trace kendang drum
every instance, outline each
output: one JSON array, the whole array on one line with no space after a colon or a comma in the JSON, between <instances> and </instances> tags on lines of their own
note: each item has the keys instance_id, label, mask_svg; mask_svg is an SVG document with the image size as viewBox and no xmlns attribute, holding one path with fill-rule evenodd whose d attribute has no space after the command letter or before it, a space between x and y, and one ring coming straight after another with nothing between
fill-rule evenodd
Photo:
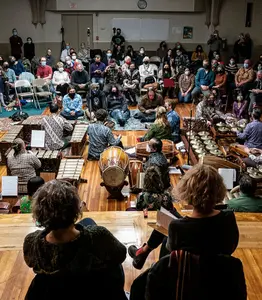
<instances>
[{"instance_id":1,"label":"kendang drum","mask_svg":"<svg viewBox=\"0 0 262 300\"><path fill-rule=\"evenodd\" d=\"M131 160L129 164L129 179L130 189L132 193L138 193L142 191L143 185L144 172L143 171L143 165L141 161L137 160Z\"/></svg>"},{"instance_id":2,"label":"kendang drum","mask_svg":"<svg viewBox=\"0 0 262 300\"><path fill-rule=\"evenodd\" d=\"M107 199L123 199L124 197L121 192L123 186L129 184L125 180L129 172L129 159L127 155L122 148L114 146L108 148L100 155L99 166L101 173L102 178L104 183L101 183L101 186L105 186L110 195Z\"/></svg>"}]
</instances>

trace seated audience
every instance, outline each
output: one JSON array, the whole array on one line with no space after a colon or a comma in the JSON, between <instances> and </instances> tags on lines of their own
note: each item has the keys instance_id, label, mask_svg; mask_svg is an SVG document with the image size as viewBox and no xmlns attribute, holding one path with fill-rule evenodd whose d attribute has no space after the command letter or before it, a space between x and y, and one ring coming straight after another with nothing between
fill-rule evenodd
<instances>
[{"instance_id":1,"label":"seated audience","mask_svg":"<svg viewBox=\"0 0 262 300\"><path fill-rule=\"evenodd\" d=\"M162 176L159 168L156 165L146 168L144 179L142 193L139 194L136 203L136 208L138 211L147 210L151 211L152 210L160 210L161 206L170 211L173 209L173 203L172 197L168 191L165 191L164 184L162 181Z\"/></svg>"},{"instance_id":2,"label":"seated audience","mask_svg":"<svg viewBox=\"0 0 262 300\"><path fill-rule=\"evenodd\" d=\"M0 65L0 98L1 106L5 108L6 108L7 105L6 104L4 100L4 96L6 92L5 91L6 82L8 82L8 79L6 75L3 71L2 67Z\"/></svg>"},{"instance_id":3,"label":"seated audience","mask_svg":"<svg viewBox=\"0 0 262 300\"><path fill-rule=\"evenodd\" d=\"M260 54L260 56L258 60L254 66L254 70L257 71L261 71L262 69L262 54Z\"/></svg>"},{"instance_id":4,"label":"seated audience","mask_svg":"<svg viewBox=\"0 0 262 300\"><path fill-rule=\"evenodd\" d=\"M176 51L175 64L176 68L175 69L176 74L180 74L184 73L185 69L190 67L190 61L187 54L183 53L181 49L177 49Z\"/></svg>"},{"instance_id":5,"label":"seated audience","mask_svg":"<svg viewBox=\"0 0 262 300\"><path fill-rule=\"evenodd\" d=\"M103 63L104 63L106 67L110 64L110 62L112 59L112 50L110 49L109 48L106 52L106 53L103 59Z\"/></svg>"},{"instance_id":6,"label":"seated audience","mask_svg":"<svg viewBox=\"0 0 262 300\"><path fill-rule=\"evenodd\" d=\"M196 70L201 67L202 67L203 63L204 60L208 59L207 55L204 51L201 45L198 45L192 55L191 60L195 66L195 68Z\"/></svg>"},{"instance_id":7,"label":"seated audience","mask_svg":"<svg viewBox=\"0 0 262 300\"><path fill-rule=\"evenodd\" d=\"M143 96L139 105L138 106L139 112L137 112L134 116L134 118L141 119L141 122L154 122L156 117L156 109L158 106L162 106L164 105L163 98L160 94L156 93L153 89L150 89L145 96Z\"/></svg>"},{"instance_id":8,"label":"seated audience","mask_svg":"<svg viewBox=\"0 0 262 300\"><path fill-rule=\"evenodd\" d=\"M193 211L191 216L177 218L170 223L169 228L169 235L167 243L167 249L165 249L165 243L162 247L160 257L167 255L168 251L179 250L189 251L190 253L199 254L217 255L221 254L226 255L231 255L237 247L239 238L239 234L234 212L227 210L220 211L215 209L215 205L223 202L226 192L222 177L218 173L216 169L210 166L197 164L186 173L179 182L175 189L175 196L177 200L185 202L193 206ZM133 259L133 266L138 269L142 268L150 252L157 248L162 242L166 240L164 235L154 230L146 244L139 248L133 245L128 248L128 253Z\"/></svg>"},{"instance_id":9,"label":"seated audience","mask_svg":"<svg viewBox=\"0 0 262 300\"><path fill-rule=\"evenodd\" d=\"M57 66L58 71L55 71L53 75L52 82L54 89L55 87L56 92L59 92L63 98L67 94L67 90L69 86L70 82L69 73L64 70L63 63L59 62L58 61Z\"/></svg>"},{"instance_id":10,"label":"seated audience","mask_svg":"<svg viewBox=\"0 0 262 300\"><path fill-rule=\"evenodd\" d=\"M47 50L46 59L46 64L52 68L55 66L55 59L52 55L52 51L50 48Z\"/></svg>"},{"instance_id":11,"label":"seated audience","mask_svg":"<svg viewBox=\"0 0 262 300\"><path fill-rule=\"evenodd\" d=\"M254 109L252 113L252 117L253 121L247 125L243 132L243 133L237 131L237 137L240 139L245 141L244 145L248 148L255 148L262 149L262 123L260 119L261 119L261 110L259 109Z\"/></svg>"},{"instance_id":12,"label":"seated audience","mask_svg":"<svg viewBox=\"0 0 262 300\"><path fill-rule=\"evenodd\" d=\"M229 63L225 66L225 70L227 75L227 80L228 84L231 89L235 88L235 76L239 69L235 59L236 58L232 56L231 58L230 56Z\"/></svg>"},{"instance_id":13,"label":"seated audience","mask_svg":"<svg viewBox=\"0 0 262 300\"><path fill-rule=\"evenodd\" d=\"M140 47L139 52L138 50L138 55L136 57L136 62L135 60L136 66L138 69L143 63L143 61L146 55L145 53L145 49L144 47Z\"/></svg>"},{"instance_id":14,"label":"seated audience","mask_svg":"<svg viewBox=\"0 0 262 300\"><path fill-rule=\"evenodd\" d=\"M70 43L66 43L65 48L66 49L63 49L61 53L60 59L64 64L66 61L66 57L70 56Z\"/></svg>"},{"instance_id":15,"label":"seated audience","mask_svg":"<svg viewBox=\"0 0 262 300\"><path fill-rule=\"evenodd\" d=\"M124 71L128 69L129 69L132 61L131 62L131 57L129 56L125 56L123 65L121 67L122 73L126 72Z\"/></svg>"},{"instance_id":16,"label":"seated audience","mask_svg":"<svg viewBox=\"0 0 262 300\"><path fill-rule=\"evenodd\" d=\"M232 209L237 212L242 212L261 213L262 211L262 198L260 197L255 196L255 193L257 188L257 184L249 175L243 174L239 182L241 195L237 198L234 198L228 201L228 207Z\"/></svg>"},{"instance_id":17,"label":"seated audience","mask_svg":"<svg viewBox=\"0 0 262 300\"><path fill-rule=\"evenodd\" d=\"M184 54L186 54L186 51L180 42L176 42L175 46L172 51L173 51L173 54L175 58L177 54L176 51L178 50L182 52Z\"/></svg>"},{"instance_id":18,"label":"seated audience","mask_svg":"<svg viewBox=\"0 0 262 300\"><path fill-rule=\"evenodd\" d=\"M26 263L36 274L27 292L26 299L75 299L81 297L83 291L81 288L77 289L71 288L74 286L88 286L88 298L101 300L106 298L120 300L126 300L124 289L124 273L121 265L126 257L126 247L119 242L106 228L99 226L91 219L86 218L77 223L76 222L81 216L81 201L78 195L77 189L69 183L64 181L53 180L46 183L38 189L33 198L32 209L33 217L36 221L37 226L45 228L42 230L38 230L27 235L24 241L23 248L24 258Z\"/></svg>"},{"instance_id":19,"label":"seated audience","mask_svg":"<svg viewBox=\"0 0 262 300\"><path fill-rule=\"evenodd\" d=\"M31 204L32 206L32 198L36 191L45 183L44 179L38 176L34 177L33 177L27 181L27 193L28 195L22 197L20 201L20 212L23 213L31 213L32 211Z\"/></svg>"},{"instance_id":20,"label":"seated audience","mask_svg":"<svg viewBox=\"0 0 262 300\"><path fill-rule=\"evenodd\" d=\"M37 71L36 75L38 79L43 79L48 83L52 82L51 81L53 72L51 67L47 65L46 64L46 57L42 57L40 60L40 65L37 69Z\"/></svg>"},{"instance_id":21,"label":"seated audience","mask_svg":"<svg viewBox=\"0 0 262 300\"><path fill-rule=\"evenodd\" d=\"M123 73L123 87L124 93L129 105L133 106L137 105L136 94L137 94L139 90L140 76L138 69L136 69L135 65L136 64L132 62L130 65L130 68L126 69Z\"/></svg>"},{"instance_id":22,"label":"seated audience","mask_svg":"<svg viewBox=\"0 0 262 300\"><path fill-rule=\"evenodd\" d=\"M81 64L83 67L81 60L77 58L77 55L75 51L73 50L72 52L70 49L71 55L70 53L72 64L73 62L73 66L74 70L76 70L78 65Z\"/></svg>"},{"instance_id":23,"label":"seated audience","mask_svg":"<svg viewBox=\"0 0 262 300\"><path fill-rule=\"evenodd\" d=\"M78 53L77 56L82 63L85 67L88 67L89 61L89 57L90 59L88 52L88 51L84 42L83 41L80 45L80 48Z\"/></svg>"},{"instance_id":24,"label":"seated audience","mask_svg":"<svg viewBox=\"0 0 262 300\"><path fill-rule=\"evenodd\" d=\"M254 88L251 90L250 97L249 112L252 113L254 106L258 105L262 105L262 70L259 70L257 73L257 77L255 82L254 84Z\"/></svg>"},{"instance_id":25,"label":"seated audience","mask_svg":"<svg viewBox=\"0 0 262 300\"><path fill-rule=\"evenodd\" d=\"M117 61L116 62L119 66L123 64L124 59L125 55L123 49L120 45L118 45L113 49L112 58L113 58Z\"/></svg>"},{"instance_id":26,"label":"seated audience","mask_svg":"<svg viewBox=\"0 0 262 300\"><path fill-rule=\"evenodd\" d=\"M118 90L117 86L112 86L112 88L108 96L106 101L107 105L107 109L109 114L120 126L124 126L126 122L130 117L130 112L128 108L126 99L124 95Z\"/></svg>"},{"instance_id":27,"label":"seated audience","mask_svg":"<svg viewBox=\"0 0 262 300\"><path fill-rule=\"evenodd\" d=\"M174 100L170 99L169 99L165 101L165 105L167 112L167 118L171 128L172 138L171 138L174 143L176 143L180 141L180 118L178 114L175 110L175 107L176 103Z\"/></svg>"},{"instance_id":28,"label":"seated audience","mask_svg":"<svg viewBox=\"0 0 262 300\"><path fill-rule=\"evenodd\" d=\"M75 71L72 72L71 77L71 83L77 92L78 91L86 91L88 90L89 80L89 76L87 71L83 69L83 65L82 64L78 64Z\"/></svg>"},{"instance_id":29,"label":"seated audience","mask_svg":"<svg viewBox=\"0 0 262 300\"><path fill-rule=\"evenodd\" d=\"M246 99L245 101L242 95L238 95L236 101L234 101L233 106L233 110L232 112L233 116L237 118L238 119L246 119L247 117L247 113L248 103Z\"/></svg>"},{"instance_id":30,"label":"seated audience","mask_svg":"<svg viewBox=\"0 0 262 300\"><path fill-rule=\"evenodd\" d=\"M98 109L95 114L95 119L96 117L97 121L98 122L89 124L87 131L89 138L88 159L91 160L99 160L100 156L101 153L109 146L117 146L121 144L121 135L119 135L116 139L114 136L112 132L109 127L105 126L104 123L106 122L108 115L107 111L103 109Z\"/></svg>"},{"instance_id":31,"label":"seated audience","mask_svg":"<svg viewBox=\"0 0 262 300\"><path fill-rule=\"evenodd\" d=\"M190 69L188 68L186 68L184 74L182 74L179 78L179 92L178 96L180 104L181 103L187 103L191 102L191 97L192 99L191 93L194 87L195 83L195 75L190 73Z\"/></svg>"},{"instance_id":32,"label":"seated audience","mask_svg":"<svg viewBox=\"0 0 262 300\"><path fill-rule=\"evenodd\" d=\"M172 65L174 61L174 57L172 51L172 49L168 49L166 56L165 56L163 61L164 63L166 62L171 65Z\"/></svg>"},{"instance_id":33,"label":"seated audience","mask_svg":"<svg viewBox=\"0 0 262 300\"><path fill-rule=\"evenodd\" d=\"M220 95L225 95L226 93L227 75L225 71L225 69L223 65L218 65L218 66L216 70L215 85L212 87L219 90Z\"/></svg>"},{"instance_id":34,"label":"seated audience","mask_svg":"<svg viewBox=\"0 0 262 300\"><path fill-rule=\"evenodd\" d=\"M6 94L9 98L9 94L14 94L14 89L16 78L15 72L9 67L9 63L8 62L4 62L3 65L3 70L8 79L9 80L5 82L6 86Z\"/></svg>"},{"instance_id":35,"label":"seated audience","mask_svg":"<svg viewBox=\"0 0 262 300\"><path fill-rule=\"evenodd\" d=\"M141 140L142 141L147 141L153 139L151 138L161 139L159 140L166 139L171 139L171 127L169 122L168 121L166 113L166 109L162 106L156 108L156 119L152 125L151 125L149 130L148 131Z\"/></svg>"},{"instance_id":36,"label":"seated audience","mask_svg":"<svg viewBox=\"0 0 262 300\"><path fill-rule=\"evenodd\" d=\"M252 87L252 83L255 77L255 74L250 60L245 60L244 62L244 66L239 69L235 76L235 82L236 88L240 89L242 91L244 98L246 98L248 94L249 89Z\"/></svg>"},{"instance_id":37,"label":"seated audience","mask_svg":"<svg viewBox=\"0 0 262 300\"><path fill-rule=\"evenodd\" d=\"M132 45L128 45L126 55L127 57L128 55L131 59L131 61L135 61L136 59L137 54L136 53L133 48Z\"/></svg>"},{"instance_id":38,"label":"seated audience","mask_svg":"<svg viewBox=\"0 0 262 300\"><path fill-rule=\"evenodd\" d=\"M112 59L109 64L106 68L104 74L105 82L104 91L107 95L109 93L112 88L113 85L117 86L118 90L121 91L122 75L121 69L118 65L117 67L116 60Z\"/></svg>"},{"instance_id":39,"label":"seated audience","mask_svg":"<svg viewBox=\"0 0 262 300\"><path fill-rule=\"evenodd\" d=\"M87 116L90 120L95 120L95 116L96 112L100 109L107 109L106 100L106 98L104 92L100 90L100 87L98 83L92 83L90 86L91 91L90 95L88 92L87 97L87 108L85 112Z\"/></svg>"},{"instance_id":40,"label":"seated audience","mask_svg":"<svg viewBox=\"0 0 262 300\"><path fill-rule=\"evenodd\" d=\"M81 96L78 94L76 92L75 88L69 87L68 90L68 94L64 96L63 101L63 110L61 113L61 115L65 118L69 120L74 120L84 115L82 108L83 104Z\"/></svg>"},{"instance_id":41,"label":"seated audience","mask_svg":"<svg viewBox=\"0 0 262 300\"><path fill-rule=\"evenodd\" d=\"M146 162L142 168L146 171L149 167L153 166L157 166L160 170L162 181L164 185L164 189L166 190L166 189L170 188L170 179L169 175L168 162L165 156L162 151L162 147L163 145L161 140L156 138L152 138L148 143L148 147L150 154L147 161Z\"/></svg>"},{"instance_id":42,"label":"seated audience","mask_svg":"<svg viewBox=\"0 0 262 300\"><path fill-rule=\"evenodd\" d=\"M164 63L164 59L167 55L168 50L167 45L165 41L162 41L159 46L159 47L156 52L156 56L160 57L162 63L163 61Z\"/></svg>"},{"instance_id":43,"label":"seated audience","mask_svg":"<svg viewBox=\"0 0 262 300\"><path fill-rule=\"evenodd\" d=\"M29 179L36 176L36 170L40 168L41 167L41 163L39 159L30 151L26 151L26 149L25 144L23 140L19 138L18 138L13 141L12 146L13 151L14 149L14 153L12 156L8 157L7 164L9 171L10 169L11 176L18 176L18 181L19 183L28 182Z\"/></svg>"},{"instance_id":44,"label":"seated audience","mask_svg":"<svg viewBox=\"0 0 262 300\"><path fill-rule=\"evenodd\" d=\"M148 56L145 56L143 60L143 64L139 66L139 71L142 85L143 84L144 84L147 77L157 77L158 69L156 65L154 64L150 64L150 60Z\"/></svg>"},{"instance_id":45,"label":"seated audience","mask_svg":"<svg viewBox=\"0 0 262 300\"><path fill-rule=\"evenodd\" d=\"M217 68L219 64L217 60L216 59L212 59L211 62L211 69L215 74L217 69Z\"/></svg>"},{"instance_id":46,"label":"seated audience","mask_svg":"<svg viewBox=\"0 0 262 300\"><path fill-rule=\"evenodd\" d=\"M106 67L104 63L102 62L101 61L101 57L100 55L96 55L95 58L95 62L91 64L91 79L92 83L97 83L102 87L104 83L103 73L104 73Z\"/></svg>"},{"instance_id":47,"label":"seated audience","mask_svg":"<svg viewBox=\"0 0 262 300\"><path fill-rule=\"evenodd\" d=\"M50 150L56 150L63 149L67 147L69 143L68 142L69 138L65 138L64 136L64 132L65 132L69 133L73 131L73 126L62 117L58 114L58 108L57 104L52 103L50 106L50 114L49 116L45 116L42 120L41 127L41 129L45 131L45 148L49 149Z\"/></svg>"},{"instance_id":48,"label":"seated audience","mask_svg":"<svg viewBox=\"0 0 262 300\"><path fill-rule=\"evenodd\" d=\"M174 87L166 87L165 84L165 79L171 79L173 80L175 76L175 72L173 68L166 62L164 62L163 67L159 72L158 75L158 77L163 86L163 90L162 95L164 100L167 94L170 99L174 98Z\"/></svg>"},{"instance_id":49,"label":"seated audience","mask_svg":"<svg viewBox=\"0 0 262 300\"><path fill-rule=\"evenodd\" d=\"M215 82L215 73L210 69L210 65L208 60L204 60L203 63L203 68L199 69L196 75L195 82L195 87L192 92L192 97L196 100L198 100L198 98L201 93L205 96L209 95L210 91L210 89L214 86Z\"/></svg>"},{"instance_id":50,"label":"seated audience","mask_svg":"<svg viewBox=\"0 0 262 300\"><path fill-rule=\"evenodd\" d=\"M64 66L65 71L69 74L70 77L72 73L75 69L74 68L74 63L73 63L71 58L70 56L66 56Z\"/></svg>"},{"instance_id":51,"label":"seated audience","mask_svg":"<svg viewBox=\"0 0 262 300\"><path fill-rule=\"evenodd\" d=\"M15 60L17 59L13 56L11 56L10 58L9 56L9 61L10 67L13 71L14 70L16 77L18 78L21 73L25 71L24 68L24 67L21 61L19 60Z\"/></svg>"}]
</instances>

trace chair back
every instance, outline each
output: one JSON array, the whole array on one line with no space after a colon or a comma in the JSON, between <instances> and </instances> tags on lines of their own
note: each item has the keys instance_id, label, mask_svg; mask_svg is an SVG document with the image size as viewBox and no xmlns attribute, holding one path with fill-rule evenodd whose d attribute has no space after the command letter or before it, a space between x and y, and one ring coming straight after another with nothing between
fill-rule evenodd
<instances>
[{"instance_id":1,"label":"chair back","mask_svg":"<svg viewBox=\"0 0 262 300\"><path fill-rule=\"evenodd\" d=\"M47 82L43 79L34 79L32 83L33 87L42 87L46 85L47 86L48 86Z\"/></svg>"},{"instance_id":2,"label":"chair back","mask_svg":"<svg viewBox=\"0 0 262 300\"><path fill-rule=\"evenodd\" d=\"M16 81L15 82L15 89L20 87L24 87L28 88L27 87L31 88L31 85L29 81L27 80L18 80Z\"/></svg>"}]
</instances>

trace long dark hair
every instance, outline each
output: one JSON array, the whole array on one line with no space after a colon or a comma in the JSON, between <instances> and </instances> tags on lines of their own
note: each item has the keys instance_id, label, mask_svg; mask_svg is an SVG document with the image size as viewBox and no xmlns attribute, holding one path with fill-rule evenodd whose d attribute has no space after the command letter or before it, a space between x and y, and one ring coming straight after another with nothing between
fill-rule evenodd
<instances>
[{"instance_id":1,"label":"long dark hair","mask_svg":"<svg viewBox=\"0 0 262 300\"><path fill-rule=\"evenodd\" d=\"M163 193L164 191L164 185L162 181L162 178L161 173L159 167L155 166L150 166L152 167L147 168L145 174L144 180L143 191L153 193Z\"/></svg>"},{"instance_id":2,"label":"long dark hair","mask_svg":"<svg viewBox=\"0 0 262 300\"><path fill-rule=\"evenodd\" d=\"M168 65L169 69L170 77L172 77L172 75L171 66L169 62L166 61L163 63L162 74L164 78L165 70L165 66Z\"/></svg>"}]
</instances>

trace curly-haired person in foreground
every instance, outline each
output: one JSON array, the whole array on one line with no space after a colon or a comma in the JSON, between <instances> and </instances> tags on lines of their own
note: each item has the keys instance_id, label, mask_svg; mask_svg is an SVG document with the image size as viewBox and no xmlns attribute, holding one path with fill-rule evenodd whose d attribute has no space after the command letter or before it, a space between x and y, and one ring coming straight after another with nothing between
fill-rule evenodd
<instances>
[{"instance_id":1,"label":"curly-haired person in foreground","mask_svg":"<svg viewBox=\"0 0 262 300\"><path fill-rule=\"evenodd\" d=\"M48 182L38 189L33 198L32 208L33 216L38 226L44 228L44 230L38 230L26 236L23 247L25 261L28 266L33 269L36 275L30 286L25 299L80 299L84 289L87 294L88 299L126 299L124 291L124 273L121 265L126 257L126 249L106 228L99 226L91 219L86 218L75 224L81 215L81 202L76 188L67 182L54 180Z\"/></svg>"},{"instance_id":2,"label":"curly-haired person in foreground","mask_svg":"<svg viewBox=\"0 0 262 300\"><path fill-rule=\"evenodd\" d=\"M226 189L224 185L222 177L218 173L216 169L210 166L204 165L196 165L183 176L181 180L175 188L174 196L176 200L183 201L193 206L193 211L190 217L179 218L172 221L169 226L169 238L165 246L166 239L164 235L154 230L146 244L139 248L133 245L128 248L128 253L133 259L133 266L138 269L142 269L149 253L155 249L162 243L160 257L167 255L170 251L179 250L184 250L196 254L226 254L231 255L235 250L238 244L239 234L234 213L228 210L224 210L220 211L215 209L215 205L222 202L226 194Z\"/></svg>"}]
</instances>

